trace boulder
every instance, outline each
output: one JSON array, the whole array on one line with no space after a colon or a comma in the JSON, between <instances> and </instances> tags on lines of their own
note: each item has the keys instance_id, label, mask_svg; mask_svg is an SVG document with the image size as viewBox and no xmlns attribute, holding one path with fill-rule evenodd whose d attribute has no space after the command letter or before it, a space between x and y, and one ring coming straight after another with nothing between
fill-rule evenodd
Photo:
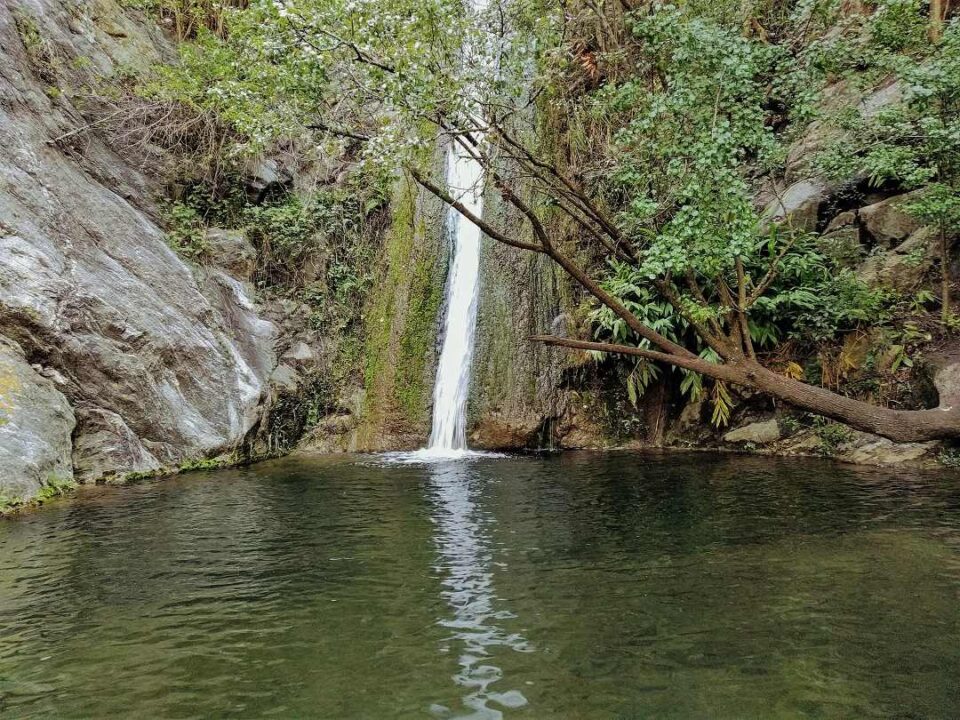
<instances>
[{"instance_id":1,"label":"boulder","mask_svg":"<svg viewBox=\"0 0 960 720\"><path fill-rule=\"evenodd\" d=\"M702 397L695 400L690 400L684 405L682 410L676 421L674 429L680 433L689 432L701 427L704 421L704 410L706 406L706 400Z\"/></svg>"},{"instance_id":2,"label":"boulder","mask_svg":"<svg viewBox=\"0 0 960 720\"><path fill-rule=\"evenodd\" d=\"M935 263L937 231L931 227L924 227L917 230L905 241L891 251L882 251L869 257L857 271L857 276L870 285L884 285L903 292L909 291L917 287Z\"/></svg>"},{"instance_id":3,"label":"boulder","mask_svg":"<svg viewBox=\"0 0 960 720\"><path fill-rule=\"evenodd\" d=\"M937 442L915 443L895 443L885 438L881 438L864 433L857 433L855 438L849 442L844 444L843 448L835 455L836 459L856 464L881 466L894 465L917 460L928 454L938 446Z\"/></svg>"},{"instance_id":4,"label":"boulder","mask_svg":"<svg viewBox=\"0 0 960 720\"><path fill-rule=\"evenodd\" d=\"M245 182L249 190L254 194L261 195L272 186L291 186L293 181L293 175L274 158L262 158L256 160L252 160L247 163L245 170Z\"/></svg>"},{"instance_id":5,"label":"boulder","mask_svg":"<svg viewBox=\"0 0 960 720\"><path fill-rule=\"evenodd\" d=\"M67 400L50 379L41 376L28 364L21 349L17 344L0 337L0 506L19 500L27 500L37 495L44 485L60 488L73 482L73 471L71 459L71 435L75 425L74 415Z\"/></svg>"},{"instance_id":6,"label":"boulder","mask_svg":"<svg viewBox=\"0 0 960 720\"><path fill-rule=\"evenodd\" d=\"M270 383L291 393L295 393L299 388L301 380L300 376L295 369L285 364L280 364L274 370L270 377Z\"/></svg>"},{"instance_id":7,"label":"boulder","mask_svg":"<svg viewBox=\"0 0 960 720\"><path fill-rule=\"evenodd\" d=\"M854 210L840 213L830 220L825 229L825 232L830 232L858 225L858 213Z\"/></svg>"},{"instance_id":8,"label":"boulder","mask_svg":"<svg viewBox=\"0 0 960 720\"><path fill-rule=\"evenodd\" d=\"M903 205L911 200L913 194L906 194L892 197L859 209L859 218L869 234L874 238L878 245L889 249L897 246L921 227L921 223L903 209Z\"/></svg>"},{"instance_id":9,"label":"boulder","mask_svg":"<svg viewBox=\"0 0 960 720\"><path fill-rule=\"evenodd\" d=\"M931 353L926 356L926 362L931 372L933 383L938 395L938 406L945 409L960 406L960 347L950 347L946 350L938 353Z\"/></svg>"},{"instance_id":10,"label":"boulder","mask_svg":"<svg viewBox=\"0 0 960 720\"><path fill-rule=\"evenodd\" d=\"M281 360L303 365L311 365L317 361L318 355L312 347L302 340L299 340L292 344L290 348L283 353Z\"/></svg>"},{"instance_id":11,"label":"boulder","mask_svg":"<svg viewBox=\"0 0 960 720\"><path fill-rule=\"evenodd\" d=\"M830 188L823 179L814 178L799 181L791 185L768 204L762 213L765 221L788 225L793 229L805 231L814 231L818 224L820 208L830 195Z\"/></svg>"},{"instance_id":12,"label":"boulder","mask_svg":"<svg viewBox=\"0 0 960 720\"><path fill-rule=\"evenodd\" d=\"M846 225L830 230L819 237L816 242L818 248L822 253L841 265L851 268L856 267L863 259L864 249L860 242L860 231L856 226Z\"/></svg>"},{"instance_id":13,"label":"boulder","mask_svg":"<svg viewBox=\"0 0 960 720\"><path fill-rule=\"evenodd\" d=\"M742 443L765 444L777 441L781 438L781 432L776 418L764 421L751 423L747 425L728 432L723 436L723 441L731 443Z\"/></svg>"}]
</instances>

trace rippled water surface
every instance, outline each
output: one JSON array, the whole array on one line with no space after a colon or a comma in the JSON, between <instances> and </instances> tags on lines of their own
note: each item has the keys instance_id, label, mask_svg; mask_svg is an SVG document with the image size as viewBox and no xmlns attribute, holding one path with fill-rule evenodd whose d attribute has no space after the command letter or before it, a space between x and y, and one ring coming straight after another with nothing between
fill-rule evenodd
<instances>
[{"instance_id":1,"label":"rippled water surface","mask_svg":"<svg viewBox=\"0 0 960 720\"><path fill-rule=\"evenodd\" d=\"M960 475L865 471L822 462L713 456L612 453L388 464L366 457L281 460L239 470L195 474L123 488L99 488L0 525L0 716L63 718L570 718L960 718Z\"/></svg>"}]
</instances>

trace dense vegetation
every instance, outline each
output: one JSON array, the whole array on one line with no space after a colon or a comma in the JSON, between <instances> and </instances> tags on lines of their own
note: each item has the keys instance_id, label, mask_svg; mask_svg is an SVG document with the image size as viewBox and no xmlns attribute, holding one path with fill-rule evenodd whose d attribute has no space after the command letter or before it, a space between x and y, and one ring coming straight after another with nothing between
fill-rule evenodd
<instances>
[{"instance_id":1,"label":"dense vegetation","mask_svg":"<svg viewBox=\"0 0 960 720\"><path fill-rule=\"evenodd\" d=\"M177 19L177 33L186 38L179 67L164 72L146 90L151 99L215 121L229 130L229 156L244 157L291 145L303 152L356 158L356 172L382 178L386 172L407 172L423 189L463 211L442 181L432 151L439 137L473 155L486 168L486 183L514 210L510 226L497 227L469 215L493 240L549 256L585 288L597 304L587 308L592 340L540 337L544 342L635 358L627 389L633 397L670 365L682 372L681 389L694 396L709 390L717 423L726 422L733 386L752 387L800 408L899 440L960 436L958 412L889 409L916 406L909 370L925 345L945 340L957 327L951 300L950 247L960 227L960 27L946 4L891 0L867 4L822 0L792 3L692 2L688 4L503 2L474 13L453 0L278 0L223 7L182 0L161 0L155 11ZM787 211L775 223L756 199L767 196L784 209L783 190L799 172L828 180L836 210L850 197L907 195L901 208L934 232L940 277L936 297L923 282L907 290L869 281L855 266L871 248L844 246L824 232L823 217L800 223ZM294 206L247 209L257 228L272 217L291 231L286 254L269 255L273 274L296 265L300 224L318 221L312 211ZM857 106L877 87L897 87L900 97L869 114ZM813 128L816 144L793 169L790 149L808 139ZM911 259L920 265L929 248L918 245Z\"/></svg>"}]
</instances>

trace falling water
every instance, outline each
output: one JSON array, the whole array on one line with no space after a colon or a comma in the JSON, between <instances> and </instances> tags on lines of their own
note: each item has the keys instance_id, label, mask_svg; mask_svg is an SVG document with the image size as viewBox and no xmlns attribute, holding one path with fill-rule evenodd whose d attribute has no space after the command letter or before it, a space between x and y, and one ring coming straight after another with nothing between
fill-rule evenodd
<instances>
[{"instance_id":1,"label":"falling water","mask_svg":"<svg viewBox=\"0 0 960 720\"><path fill-rule=\"evenodd\" d=\"M430 451L453 451L466 449L465 414L475 333L479 270L480 230L472 223L451 207L450 226L453 239L453 252L448 281L442 348L439 360L434 391L433 425L429 446ZM482 214L482 169L479 163L454 143L448 151L447 162L447 187L476 217Z\"/></svg>"},{"instance_id":2,"label":"falling water","mask_svg":"<svg viewBox=\"0 0 960 720\"><path fill-rule=\"evenodd\" d=\"M457 211L450 208L449 225L453 240L453 252L448 281L442 348L436 375L431 437L427 451L436 454L447 454L466 450L465 415L475 335L479 278L480 230ZM447 189L476 217L482 216L483 169L479 163L454 141L447 152ZM475 12L486 7L486 0L473 0L470 4ZM477 54L468 44L464 49L465 60Z\"/></svg>"}]
</instances>

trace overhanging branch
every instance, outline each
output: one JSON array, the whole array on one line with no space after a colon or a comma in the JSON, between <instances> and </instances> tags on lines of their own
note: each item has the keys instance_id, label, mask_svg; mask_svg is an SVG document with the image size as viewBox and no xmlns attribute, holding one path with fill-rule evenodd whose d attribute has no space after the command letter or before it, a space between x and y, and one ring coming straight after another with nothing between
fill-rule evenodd
<instances>
[{"instance_id":1,"label":"overhanging branch","mask_svg":"<svg viewBox=\"0 0 960 720\"><path fill-rule=\"evenodd\" d=\"M531 335L530 340L550 345L590 351L637 356L694 371L716 379L742 384L745 379L744 374L729 365L712 363L697 356L676 355L632 346L579 340L549 335Z\"/></svg>"}]
</instances>

